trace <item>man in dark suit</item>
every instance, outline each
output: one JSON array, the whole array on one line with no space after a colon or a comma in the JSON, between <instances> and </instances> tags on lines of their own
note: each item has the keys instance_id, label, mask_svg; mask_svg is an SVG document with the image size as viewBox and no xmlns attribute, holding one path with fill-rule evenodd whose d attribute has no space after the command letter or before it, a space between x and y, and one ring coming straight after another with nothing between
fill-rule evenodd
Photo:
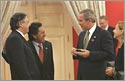
<instances>
[{"instance_id":1,"label":"man in dark suit","mask_svg":"<svg viewBox=\"0 0 125 81\"><path fill-rule=\"evenodd\" d=\"M105 30L109 31L112 36L113 39L114 51L116 54L117 41L113 36L114 36L113 29L114 31L114 28L108 25L109 20L107 16L100 16L99 19L99 23L101 28ZM114 61L108 61L107 63L107 67L113 67L114 65ZM107 79L112 79L112 77L108 76L107 75Z\"/></svg>"},{"instance_id":2,"label":"man in dark suit","mask_svg":"<svg viewBox=\"0 0 125 81\"><path fill-rule=\"evenodd\" d=\"M108 25L108 21L109 21L107 16L100 16L99 20L100 26L102 29L109 31L112 36L113 40L114 48L114 52L117 46L117 41L114 37L113 38L114 34L113 32L114 28Z\"/></svg>"},{"instance_id":3,"label":"man in dark suit","mask_svg":"<svg viewBox=\"0 0 125 81\"><path fill-rule=\"evenodd\" d=\"M106 66L106 61L109 61L114 60L114 56L113 41L111 36L110 33L105 30L104 30L97 26L95 22L96 20L96 18L94 12L90 9L86 9L82 11L81 11L79 16L78 17L79 23L81 26L83 30L80 34L79 37L78 41L77 50L75 47L72 51L74 61L76 59L80 60L79 61L78 70L78 80L105 80L106 78L105 72Z\"/></svg>"},{"instance_id":4,"label":"man in dark suit","mask_svg":"<svg viewBox=\"0 0 125 81\"><path fill-rule=\"evenodd\" d=\"M42 28L42 23L38 22L34 22L32 23L31 24L29 30L28 37L29 35L29 40L28 42L31 47L31 48L36 59L37 63L39 67L40 72L43 80L54 80L54 69L53 54L52 46L51 42L50 42L46 40L45 39L45 31L43 27ZM42 47L42 54L41 54L40 50ZM41 48L38 47L40 46ZM41 57L42 56L42 59Z\"/></svg>"},{"instance_id":5,"label":"man in dark suit","mask_svg":"<svg viewBox=\"0 0 125 81\"><path fill-rule=\"evenodd\" d=\"M15 13L11 18L10 22L10 26L12 31L8 37L5 44L4 51L5 57L4 57L7 62L9 63L11 72L11 76L12 80L37 80L41 79L39 70L37 65L36 62L35 58L29 46L28 45L28 44L24 38L24 34L26 34L29 30L29 25L30 25L27 15L23 13ZM6 58L7 56L7 60Z\"/></svg>"}]
</instances>

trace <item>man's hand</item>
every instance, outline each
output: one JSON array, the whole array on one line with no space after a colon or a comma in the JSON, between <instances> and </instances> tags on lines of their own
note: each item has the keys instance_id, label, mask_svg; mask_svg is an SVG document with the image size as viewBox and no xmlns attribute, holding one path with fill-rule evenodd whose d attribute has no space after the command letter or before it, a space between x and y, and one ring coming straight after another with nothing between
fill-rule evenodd
<instances>
[{"instance_id":1,"label":"man's hand","mask_svg":"<svg viewBox=\"0 0 125 81\"><path fill-rule=\"evenodd\" d=\"M75 56L79 55L80 56L84 58L88 58L90 54L90 51L89 51L85 49L79 49L73 48L71 54Z\"/></svg>"},{"instance_id":2,"label":"man's hand","mask_svg":"<svg viewBox=\"0 0 125 81\"><path fill-rule=\"evenodd\" d=\"M111 76L113 76L114 72L112 67L107 67L105 71L106 73L106 75Z\"/></svg>"},{"instance_id":3,"label":"man's hand","mask_svg":"<svg viewBox=\"0 0 125 81\"><path fill-rule=\"evenodd\" d=\"M90 54L90 51L89 51L85 49L80 50L82 51L80 55L80 56L84 58L88 58Z\"/></svg>"},{"instance_id":4,"label":"man's hand","mask_svg":"<svg viewBox=\"0 0 125 81\"><path fill-rule=\"evenodd\" d=\"M78 55L74 52L76 52L76 48L73 47L71 53L73 56L77 56Z\"/></svg>"},{"instance_id":5,"label":"man's hand","mask_svg":"<svg viewBox=\"0 0 125 81\"><path fill-rule=\"evenodd\" d=\"M82 55L82 51L83 49L72 48L71 54L75 56L80 55L78 56Z\"/></svg>"}]
</instances>

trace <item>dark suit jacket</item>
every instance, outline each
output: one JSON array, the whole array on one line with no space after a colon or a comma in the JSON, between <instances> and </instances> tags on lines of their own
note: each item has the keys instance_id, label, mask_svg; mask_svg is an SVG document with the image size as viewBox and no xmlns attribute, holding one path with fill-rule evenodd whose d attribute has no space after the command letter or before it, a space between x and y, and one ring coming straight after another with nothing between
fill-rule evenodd
<instances>
[{"instance_id":1,"label":"dark suit jacket","mask_svg":"<svg viewBox=\"0 0 125 81\"><path fill-rule=\"evenodd\" d=\"M117 39L114 38L114 33L113 32L114 28L110 26L108 27L108 31L109 31L113 38L114 51L116 52L115 48L117 47L117 43L118 43Z\"/></svg>"},{"instance_id":2,"label":"dark suit jacket","mask_svg":"<svg viewBox=\"0 0 125 81\"><path fill-rule=\"evenodd\" d=\"M116 71L124 71L124 44L120 47L122 48L119 48L117 58L116 56L115 65Z\"/></svg>"},{"instance_id":3,"label":"dark suit jacket","mask_svg":"<svg viewBox=\"0 0 125 81\"><path fill-rule=\"evenodd\" d=\"M121 47L121 48L118 49L118 55L116 57L115 62L115 66L112 67L115 67L115 71L117 75L118 71L123 71L124 73L124 43ZM107 80L114 80L115 79L114 76L107 76ZM117 80L119 79L118 77Z\"/></svg>"},{"instance_id":4,"label":"dark suit jacket","mask_svg":"<svg viewBox=\"0 0 125 81\"><path fill-rule=\"evenodd\" d=\"M89 41L87 49L88 50L90 51L90 56L87 58L83 58L79 56L73 56L74 59L78 59L79 60L78 73L78 79L83 80L102 80L106 79L105 70L106 66L106 62L104 62L108 60L109 61L115 60L114 59L115 54L114 56L113 43L113 41L111 36L109 32L100 28L97 26L90 40ZM86 31L82 31L79 36L77 48L79 49L83 49L83 41Z\"/></svg>"},{"instance_id":5,"label":"dark suit jacket","mask_svg":"<svg viewBox=\"0 0 125 81\"><path fill-rule=\"evenodd\" d=\"M10 66L12 80L31 80L35 79L33 80L41 79L40 76L39 70L37 65L36 62L35 58L31 50L23 36L16 31L12 31L10 35L9 36L6 41L5 48L7 59Z\"/></svg>"},{"instance_id":6,"label":"dark suit jacket","mask_svg":"<svg viewBox=\"0 0 125 81\"><path fill-rule=\"evenodd\" d=\"M116 54L116 49L118 41L116 41L118 40L114 38L114 33L113 32L114 28L110 26L109 25L108 30L112 36L113 39L114 51ZM107 67L114 67L114 61L108 61L107 63ZM109 76L108 75L108 77L109 77Z\"/></svg>"},{"instance_id":7,"label":"dark suit jacket","mask_svg":"<svg viewBox=\"0 0 125 81\"><path fill-rule=\"evenodd\" d=\"M50 42L46 41L43 43L44 58L44 60L43 65L41 62L35 48L32 42L32 41L29 40L28 42L31 47L32 50L38 65L40 70L41 74L43 80L54 80L54 68L53 55L52 44Z\"/></svg>"}]
</instances>

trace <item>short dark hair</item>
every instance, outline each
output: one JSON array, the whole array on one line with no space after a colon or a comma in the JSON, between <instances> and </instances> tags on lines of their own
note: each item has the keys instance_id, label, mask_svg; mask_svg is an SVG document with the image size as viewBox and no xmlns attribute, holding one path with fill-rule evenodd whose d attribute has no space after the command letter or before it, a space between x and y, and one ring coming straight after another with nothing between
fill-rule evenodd
<instances>
[{"instance_id":1,"label":"short dark hair","mask_svg":"<svg viewBox=\"0 0 125 81\"><path fill-rule=\"evenodd\" d=\"M30 25L28 34L29 40L32 40L30 41L35 40L33 36L34 35L38 34L38 30L42 25L42 23L38 22L32 22L34 23L30 23L32 24Z\"/></svg>"},{"instance_id":2,"label":"short dark hair","mask_svg":"<svg viewBox=\"0 0 125 81\"><path fill-rule=\"evenodd\" d=\"M10 22L10 26L12 31L18 29L19 27L19 23L24 20L27 15L24 13L16 13L11 17Z\"/></svg>"}]
</instances>

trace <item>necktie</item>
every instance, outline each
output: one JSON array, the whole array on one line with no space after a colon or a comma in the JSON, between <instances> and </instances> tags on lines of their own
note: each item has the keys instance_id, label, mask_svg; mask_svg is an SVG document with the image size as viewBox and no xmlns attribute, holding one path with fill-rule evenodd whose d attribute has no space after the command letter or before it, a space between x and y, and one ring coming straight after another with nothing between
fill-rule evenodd
<instances>
[{"instance_id":1,"label":"necktie","mask_svg":"<svg viewBox=\"0 0 125 81\"><path fill-rule=\"evenodd\" d=\"M39 49L39 57L41 62L43 63L44 57L43 49L42 49L41 45L38 45Z\"/></svg>"},{"instance_id":2,"label":"necktie","mask_svg":"<svg viewBox=\"0 0 125 81\"><path fill-rule=\"evenodd\" d=\"M86 49L88 45L89 39L89 31L87 30L85 35L83 45L84 43L84 49Z\"/></svg>"}]
</instances>

